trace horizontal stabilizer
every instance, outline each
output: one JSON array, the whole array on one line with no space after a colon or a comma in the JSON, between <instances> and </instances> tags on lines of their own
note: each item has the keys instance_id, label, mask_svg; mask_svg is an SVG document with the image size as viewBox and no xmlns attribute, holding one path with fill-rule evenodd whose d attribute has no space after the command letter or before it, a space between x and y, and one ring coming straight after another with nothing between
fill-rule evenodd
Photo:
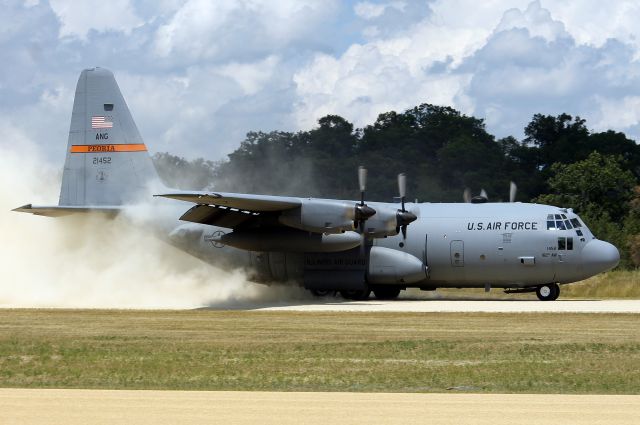
<instances>
[{"instance_id":1,"label":"horizontal stabilizer","mask_svg":"<svg viewBox=\"0 0 640 425\"><path fill-rule=\"evenodd\" d=\"M30 213L36 215L52 217L60 217L74 214L85 213L99 213L111 215L115 215L122 210L122 206L98 206L94 207L88 206L35 206L31 204L28 204L12 210L18 212Z\"/></svg>"},{"instance_id":2,"label":"horizontal stabilizer","mask_svg":"<svg viewBox=\"0 0 640 425\"><path fill-rule=\"evenodd\" d=\"M301 206L301 199L290 197L259 195L230 193L218 192L214 193L202 192L175 192L175 193L155 195L156 196L185 201L203 205L212 205L254 212L271 212L287 210Z\"/></svg>"}]
</instances>

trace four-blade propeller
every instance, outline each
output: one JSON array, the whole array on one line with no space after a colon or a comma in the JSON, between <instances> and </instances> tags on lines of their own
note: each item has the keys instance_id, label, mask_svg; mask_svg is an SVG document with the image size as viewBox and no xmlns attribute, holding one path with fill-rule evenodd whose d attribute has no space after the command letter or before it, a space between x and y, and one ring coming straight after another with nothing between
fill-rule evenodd
<instances>
[{"instance_id":1,"label":"four-blade propeller","mask_svg":"<svg viewBox=\"0 0 640 425\"><path fill-rule=\"evenodd\" d=\"M401 207L396 214L396 222L397 220L396 231L399 232L401 230L404 240L406 240L407 228L408 225L417 219L416 215L410 212L405 209L406 187L406 175L402 173L398 175L398 181L399 193L401 201Z\"/></svg>"},{"instance_id":2,"label":"four-blade propeller","mask_svg":"<svg viewBox=\"0 0 640 425\"><path fill-rule=\"evenodd\" d=\"M361 198L360 203L355 206L354 220L354 224L357 229L364 233L364 226L367 219L376 214L376 211L372 208L366 205L364 200L365 196L367 173L366 168L360 166L358 172L359 187L361 194Z\"/></svg>"}]
</instances>

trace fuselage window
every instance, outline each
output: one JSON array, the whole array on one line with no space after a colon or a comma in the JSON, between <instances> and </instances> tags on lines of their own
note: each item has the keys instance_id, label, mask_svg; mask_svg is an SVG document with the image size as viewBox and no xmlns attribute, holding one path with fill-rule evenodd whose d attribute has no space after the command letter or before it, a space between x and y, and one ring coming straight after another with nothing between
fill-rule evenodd
<instances>
[{"instance_id":1,"label":"fuselage window","mask_svg":"<svg viewBox=\"0 0 640 425\"><path fill-rule=\"evenodd\" d=\"M573 218L572 217L571 222L574 228L578 228L581 227L580 221L576 218Z\"/></svg>"},{"instance_id":2,"label":"fuselage window","mask_svg":"<svg viewBox=\"0 0 640 425\"><path fill-rule=\"evenodd\" d=\"M572 237L568 237L567 240L567 250L573 250L573 239Z\"/></svg>"},{"instance_id":3,"label":"fuselage window","mask_svg":"<svg viewBox=\"0 0 640 425\"><path fill-rule=\"evenodd\" d=\"M562 237L559 237L558 240L558 250L566 250L566 238Z\"/></svg>"},{"instance_id":4,"label":"fuselage window","mask_svg":"<svg viewBox=\"0 0 640 425\"><path fill-rule=\"evenodd\" d=\"M576 234L579 236L583 236L583 232L581 230L577 229L576 230Z\"/></svg>"}]
</instances>

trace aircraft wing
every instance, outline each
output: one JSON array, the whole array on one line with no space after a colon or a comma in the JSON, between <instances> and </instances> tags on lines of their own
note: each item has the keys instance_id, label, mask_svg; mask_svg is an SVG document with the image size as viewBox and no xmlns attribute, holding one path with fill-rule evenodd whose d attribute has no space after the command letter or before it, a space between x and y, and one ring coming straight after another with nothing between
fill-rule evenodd
<instances>
[{"instance_id":1,"label":"aircraft wing","mask_svg":"<svg viewBox=\"0 0 640 425\"><path fill-rule=\"evenodd\" d=\"M94 207L88 206L61 206L57 205L47 206L35 206L31 204L28 204L14 209L12 211L30 213L36 215L52 217L60 217L80 213L95 212L109 214L117 214L122 208L118 206L98 206Z\"/></svg>"},{"instance_id":2,"label":"aircraft wing","mask_svg":"<svg viewBox=\"0 0 640 425\"><path fill-rule=\"evenodd\" d=\"M181 216L180 220L228 228L234 228L249 224L265 216L296 208L301 205L301 200L297 198L276 196L214 192L175 192L156 196L180 200L196 204Z\"/></svg>"},{"instance_id":3,"label":"aircraft wing","mask_svg":"<svg viewBox=\"0 0 640 425\"><path fill-rule=\"evenodd\" d=\"M231 208L239 210L254 212L273 212L282 211L295 208L300 206L301 202L299 198L277 196L215 192L174 192L174 193L155 195L156 196L185 201L203 205L208 205Z\"/></svg>"}]
</instances>

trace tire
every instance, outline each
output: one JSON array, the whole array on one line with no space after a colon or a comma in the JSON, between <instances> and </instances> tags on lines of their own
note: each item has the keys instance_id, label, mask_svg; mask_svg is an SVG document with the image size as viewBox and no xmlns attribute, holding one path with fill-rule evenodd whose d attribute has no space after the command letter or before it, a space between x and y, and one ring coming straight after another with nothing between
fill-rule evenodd
<instances>
[{"instance_id":1,"label":"tire","mask_svg":"<svg viewBox=\"0 0 640 425\"><path fill-rule=\"evenodd\" d=\"M384 300L388 300L395 299L399 296L401 289L392 287L385 287L381 288L377 288L373 290L374 296L375 294L376 299Z\"/></svg>"},{"instance_id":2,"label":"tire","mask_svg":"<svg viewBox=\"0 0 640 425\"><path fill-rule=\"evenodd\" d=\"M558 284L555 283L551 284L541 285L536 288L536 295L540 301L552 301L558 298L560 290L559 289Z\"/></svg>"},{"instance_id":3,"label":"tire","mask_svg":"<svg viewBox=\"0 0 640 425\"><path fill-rule=\"evenodd\" d=\"M344 290L339 292L341 294L343 298L351 300L365 300L369 298L371 291L369 290Z\"/></svg>"},{"instance_id":4,"label":"tire","mask_svg":"<svg viewBox=\"0 0 640 425\"><path fill-rule=\"evenodd\" d=\"M316 297L325 297L330 295L333 291L329 290L321 290L313 289L309 291Z\"/></svg>"}]
</instances>

